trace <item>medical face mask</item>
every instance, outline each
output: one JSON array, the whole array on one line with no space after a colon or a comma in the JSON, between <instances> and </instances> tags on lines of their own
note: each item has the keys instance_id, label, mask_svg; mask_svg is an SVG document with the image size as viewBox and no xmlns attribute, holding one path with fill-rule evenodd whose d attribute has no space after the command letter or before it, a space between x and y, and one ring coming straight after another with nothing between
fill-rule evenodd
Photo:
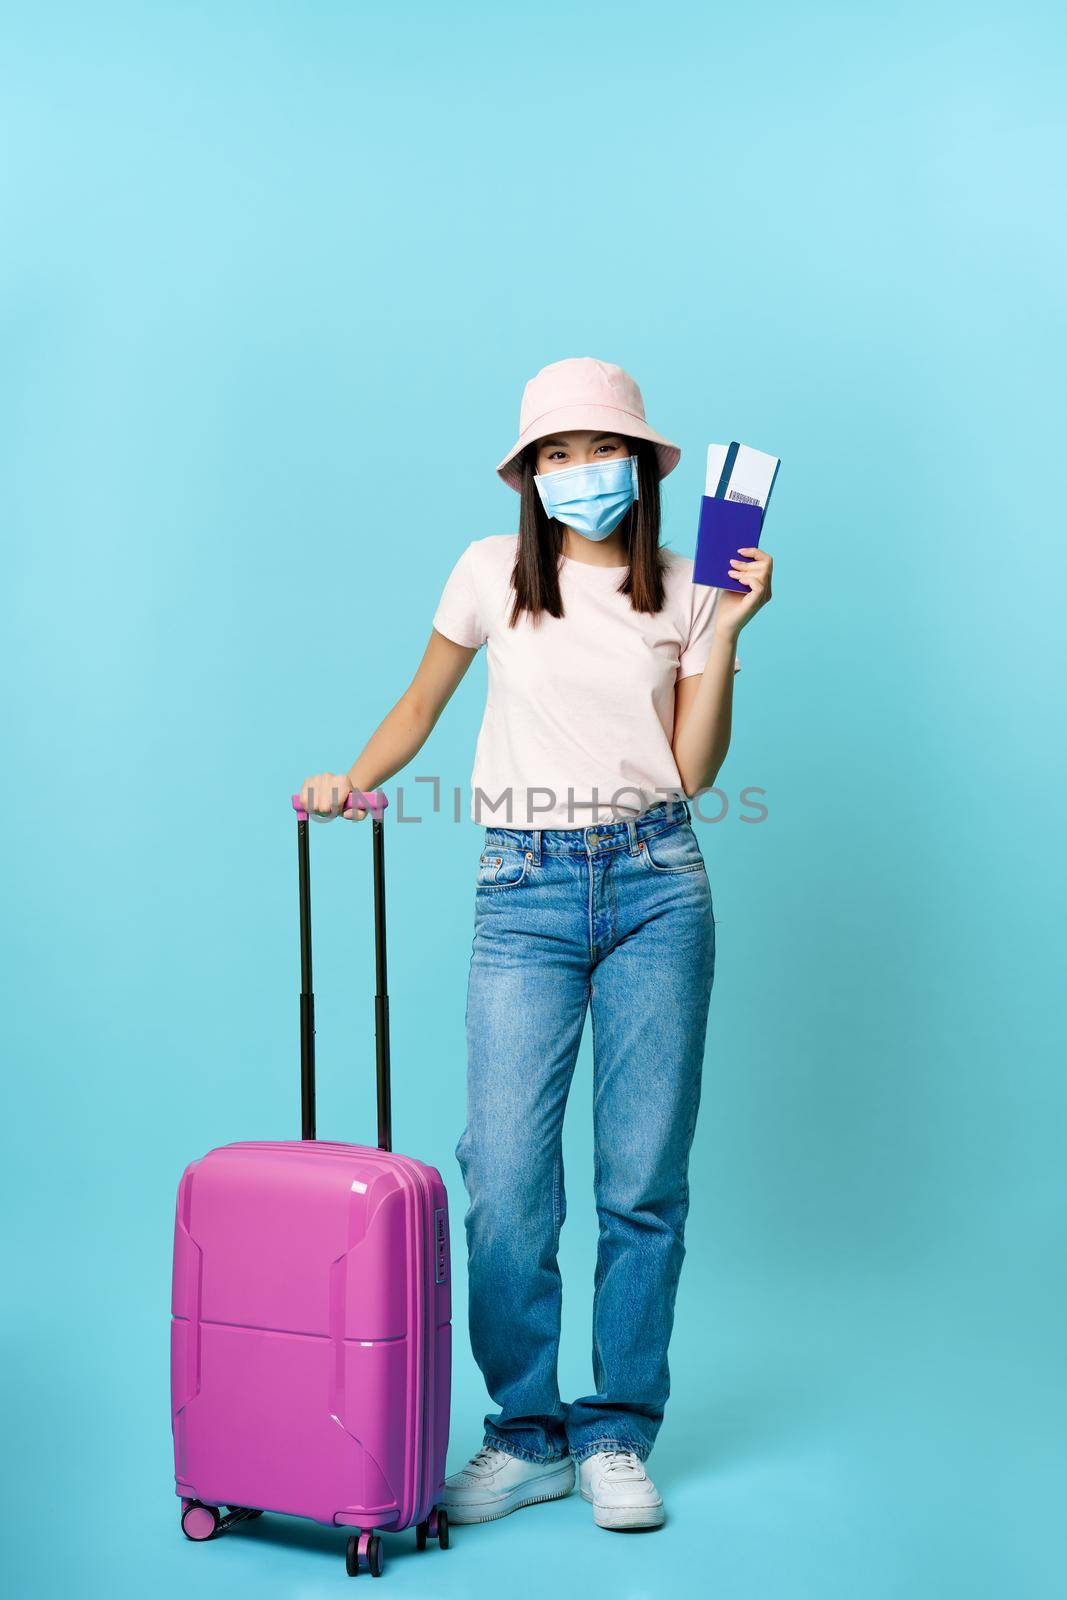
<instances>
[{"instance_id":1,"label":"medical face mask","mask_svg":"<svg viewBox=\"0 0 1067 1600\"><path fill-rule=\"evenodd\" d=\"M588 538L601 541L610 535L639 496L638 485L637 456L628 456L537 475L534 479L543 507L548 515Z\"/></svg>"}]
</instances>

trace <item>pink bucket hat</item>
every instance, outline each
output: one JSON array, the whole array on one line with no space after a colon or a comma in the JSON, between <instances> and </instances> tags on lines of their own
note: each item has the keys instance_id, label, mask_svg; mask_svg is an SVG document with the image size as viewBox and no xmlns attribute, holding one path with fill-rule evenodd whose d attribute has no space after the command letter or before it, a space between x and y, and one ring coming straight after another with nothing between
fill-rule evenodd
<instances>
[{"instance_id":1,"label":"pink bucket hat","mask_svg":"<svg viewBox=\"0 0 1067 1600\"><path fill-rule=\"evenodd\" d=\"M656 449L661 479L678 465L682 451L651 428L646 421L642 394L635 380L620 367L588 357L562 360L544 367L525 385L520 412L520 437L496 469L502 480L518 492L522 486L521 453L527 445L542 437L571 429L589 429L615 432L652 442Z\"/></svg>"}]
</instances>

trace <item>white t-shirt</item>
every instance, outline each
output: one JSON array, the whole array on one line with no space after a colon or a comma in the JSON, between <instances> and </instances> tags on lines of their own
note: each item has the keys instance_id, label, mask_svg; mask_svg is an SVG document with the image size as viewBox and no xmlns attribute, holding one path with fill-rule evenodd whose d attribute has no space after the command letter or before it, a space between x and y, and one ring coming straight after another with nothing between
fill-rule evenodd
<instances>
[{"instance_id":1,"label":"white t-shirt","mask_svg":"<svg viewBox=\"0 0 1067 1600\"><path fill-rule=\"evenodd\" d=\"M453 565L434 616L433 628L460 645L488 648L488 697L477 744L472 781L472 819L486 827L573 828L635 816L683 788L671 746L676 681L702 672L712 641L715 611L721 589L692 584L693 561L666 548L665 605L657 615L633 611L628 596L616 592L627 568L594 566L563 556L559 574L564 617L542 616L536 624L525 611L514 628L508 625L518 535L501 535L472 541Z\"/></svg>"}]
</instances>

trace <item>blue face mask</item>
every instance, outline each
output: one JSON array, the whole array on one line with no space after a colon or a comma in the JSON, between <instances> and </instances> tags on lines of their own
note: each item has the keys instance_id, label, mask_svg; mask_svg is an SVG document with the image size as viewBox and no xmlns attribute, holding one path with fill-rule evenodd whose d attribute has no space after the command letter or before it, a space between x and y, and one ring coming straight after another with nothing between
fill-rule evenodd
<instances>
[{"instance_id":1,"label":"blue face mask","mask_svg":"<svg viewBox=\"0 0 1067 1600\"><path fill-rule=\"evenodd\" d=\"M611 534L639 496L638 485L637 456L629 456L536 475L534 481L546 514L591 540L603 540Z\"/></svg>"}]
</instances>

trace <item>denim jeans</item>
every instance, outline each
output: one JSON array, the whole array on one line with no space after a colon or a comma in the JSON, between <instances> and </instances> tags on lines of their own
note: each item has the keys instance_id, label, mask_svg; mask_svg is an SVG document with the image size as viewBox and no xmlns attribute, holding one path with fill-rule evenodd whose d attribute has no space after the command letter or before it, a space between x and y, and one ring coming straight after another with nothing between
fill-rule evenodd
<instances>
[{"instance_id":1,"label":"denim jeans","mask_svg":"<svg viewBox=\"0 0 1067 1600\"><path fill-rule=\"evenodd\" d=\"M485 1442L532 1462L620 1447L647 1458L662 1421L670 1384L667 1354L683 1257L689 1157L697 1117L715 947L711 888L686 803L676 800L658 804L636 819L561 831L488 828L477 874L475 927L466 1013L468 1052L467 1122L456 1149L469 1201L465 1219L469 1258L469 1319L473 1352L500 1413L485 1416ZM599 1238L593 1301L592 1373L595 1392L564 1404L557 1377L562 1287L556 1256L566 1209L561 1139L564 1111L588 1007L593 1017L594 1169Z\"/></svg>"}]
</instances>

